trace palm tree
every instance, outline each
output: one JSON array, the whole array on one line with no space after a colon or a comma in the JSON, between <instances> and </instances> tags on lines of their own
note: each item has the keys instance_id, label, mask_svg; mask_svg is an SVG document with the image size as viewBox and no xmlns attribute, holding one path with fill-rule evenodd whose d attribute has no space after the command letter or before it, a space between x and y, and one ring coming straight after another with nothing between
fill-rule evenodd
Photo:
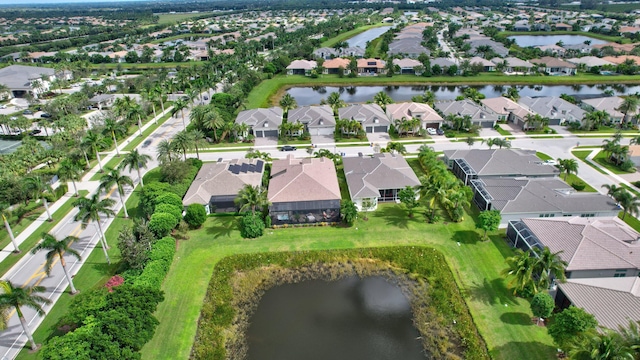
<instances>
[{"instance_id":1,"label":"palm tree","mask_svg":"<svg viewBox=\"0 0 640 360\"><path fill-rule=\"evenodd\" d=\"M186 109L189 105L188 101L182 98L180 98L173 103L173 108L172 115L176 115L179 111L181 114L183 125L183 130L186 129L185 117L184 116L184 109Z\"/></svg>"},{"instance_id":2,"label":"palm tree","mask_svg":"<svg viewBox=\"0 0 640 360\"><path fill-rule=\"evenodd\" d=\"M81 260L80 254L74 249L70 247L73 242L78 240L78 238L73 236L68 236L61 240L59 240L54 236L45 232L42 234L43 240L32 249L32 254L34 254L41 250L47 250L45 267L48 277L57 257L58 258L68 281L72 295L78 293L73 283L72 278L68 271L64 257L65 254L69 254L79 260Z\"/></svg>"},{"instance_id":3,"label":"palm tree","mask_svg":"<svg viewBox=\"0 0 640 360\"><path fill-rule=\"evenodd\" d=\"M46 194L52 192L51 185L47 182L43 180L41 176L32 176L34 177L29 177L24 180L27 191L35 198L40 197L43 202L48 219L49 222L53 220L48 206L48 202L46 198Z\"/></svg>"},{"instance_id":4,"label":"palm tree","mask_svg":"<svg viewBox=\"0 0 640 360\"><path fill-rule=\"evenodd\" d=\"M508 284L509 287L513 287L515 294L522 291L531 286L536 291L536 284L533 282L532 277L535 260L531 257L529 251L525 252L520 249L516 249L516 254L513 256L506 259L507 267L500 274L513 278Z\"/></svg>"},{"instance_id":5,"label":"palm tree","mask_svg":"<svg viewBox=\"0 0 640 360\"><path fill-rule=\"evenodd\" d=\"M374 103L378 105L384 110L386 109L386 105L394 102L392 98L386 93L383 91L381 91L375 94L373 99Z\"/></svg>"},{"instance_id":6,"label":"palm tree","mask_svg":"<svg viewBox=\"0 0 640 360\"><path fill-rule=\"evenodd\" d=\"M511 147L511 142L506 139L495 138L494 140L493 138L493 145L497 146L501 149L504 147L508 149L509 148Z\"/></svg>"},{"instance_id":7,"label":"palm tree","mask_svg":"<svg viewBox=\"0 0 640 360\"><path fill-rule=\"evenodd\" d=\"M508 88L506 93L501 95L512 100L515 102L516 102L519 100L520 96L518 89L514 86L512 86Z\"/></svg>"},{"instance_id":8,"label":"palm tree","mask_svg":"<svg viewBox=\"0 0 640 360\"><path fill-rule=\"evenodd\" d=\"M76 181L79 180L82 173L81 165L77 162L73 161L69 159L65 159L60 162L57 174L61 181L71 181L73 185L74 189L74 196L78 198L78 192L76 184Z\"/></svg>"},{"instance_id":9,"label":"palm tree","mask_svg":"<svg viewBox=\"0 0 640 360\"><path fill-rule=\"evenodd\" d=\"M35 310L40 315L44 315L45 313L40 304L48 304L52 301L44 297L34 294L45 291L45 287L41 286L33 286L15 287L9 280L4 280L0 282L0 309L5 309L8 307L13 307L16 311L23 329L28 338L32 350L36 350L37 346L33 338L32 334L24 317L21 307L28 307Z\"/></svg>"},{"instance_id":10,"label":"palm tree","mask_svg":"<svg viewBox=\"0 0 640 360\"><path fill-rule=\"evenodd\" d=\"M115 147L118 158L120 154L118 147L117 139L117 135L122 135L126 134L127 130L123 124L112 119L104 119L104 131L110 133L114 142Z\"/></svg>"},{"instance_id":11,"label":"palm tree","mask_svg":"<svg viewBox=\"0 0 640 360\"><path fill-rule=\"evenodd\" d=\"M183 130L175 134L171 142L172 146L180 150L181 148L185 162L187 158L186 155L188 150L192 148L193 144L193 139L187 130Z\"/></svg>"},{"instance_id":12,"label":"palm tree","mask_svg":"<svg viewBox=\"0 0 640 360\"><path fill-rule=\"evenodd\" d=\"M279 103L280 107L282 108L284 113L284 117L286 118L290 109L293 109L297 107L297 103L295 99L288 93L286 93L281 99Z\"/></svg>"},{"instance_id":13,"label":"palm tree","mask_svg":"<svg viewBox=\"0 0 640 360\"><path fill-rule=\"evenodd\" d=\"M128 176L122 175L119 169L108 168L106 174L101 177L100 182L100 188L106 191L111 188L115 185L118 191L121 202L124 212L124 218L129 218L128 213L124 199L124 195L125 195L123 187L124 185L128 185L134 188L133 180Z\"/></svg>"},{"instance_id":14,"label":"palm tree","mask_svg":"<svg viewBox=\"0 0 640 360\"><path fill-rule=\"evenodd\" d=\"M156 105L154 101L156 98L154 88L150 87L149 87L142 89L141 94L141 95L144 100L152 105L153 116L155 123L156 125L157 123L157 117L155 105L156 107Z\"/></svg>"},{"instance_id":15,"label":"palm tree","mask_svg":"<svg viewBox=\"0 0 640 360\"><path fill-rule=\"evenodd\" d=\"M103 135L93 131L88 131L82 141L89 148L96 154L96 156L100 170L100 172L104 172L101 162L99 151L107 147L108 145Z\"/></svg>"},{"instance_id":16,"label":"palm tree","mask_svg":"<svg viewBox=\"0 0 640 360\"><path fill-rule=\"evenodd\" d=\"M119 167L123 169L128 167L129 171L136 169L141 187L144 187L143 180L140 169L142 168L146 168L147 164L152 158L148 155L139 153L137 149L134 149L125 156Z\"/></svg>"},{"instance_id":17,"label":"palm tree","mask_svg":"<svg viewBox=\"0 0 640 360\"><path fill-rule=\"evenodd\" d=\"M19 247L15 239L15 237L6 215L6 210L5 206L7 206L7 204L0 204L0 216L1 216L4 223L6 229L10 237L11 242L14 247L14 253L20 253ZM1 313L1 308L0 311Z\"/></svg>"},{"instance_id":18,"label":"palm tree","mask_svg":"<svg viewBox=\"0 0 640 360\"><path fill-rule=\"evenodd\" d=\"M139 129L139 136L142 136L142 129L141 131L142 123L142 119L141 121L142 116L146 114L144 110L140 104L134 103L129 109L128 114L127 112L127 117L131 119L136 119L137 117L137 122Z\"/></svg>"},{"instance_id":19,"label":"palm tree","mask_svg":"<svg viewBox=\"0 0 640 360\"><path fill-rule=\"evenodd\" d=\"M347 104L340 98L340 94L337 92L334 92L330 93L326 101L327 104L333 109L334 115L335 116L339 115L338 114L338 109L345 106Z\"/></svg>"},{"instance_id":20,"label":"palm tree","mask_svg":"<svg viewBox=\"0 0 640 360\"><path fill-rule=\"evenodd\" d=\"M640 209L640 200L637 196L633 196L633 194L625 189L621 189L617 194L616 198L615 198L618 202L619 206L623 207L623 212L622 221L628 213L633 215L637 214Z\"/></svg>"},{"instance_id":21,"label":"palm tree","mask_svg":"<svg viewBox=\"0 0 640 360\"><path fill-rule=\"evenodd\" d=\"M534 252L536 256L533 267L533 273L539 277L538 282L538 289L547 289L550 285L552 277L562 282L566 281L565 270L568 264L567 262L561 259L560 255L562 251L554 253L547 247L542 248L544 249L535 248Z\"/></svg>"},{"instance_id":22,"label":"palm tree","mask_svg":"<svg viewBox=\"0 0 640 360\"><path fill-rule=\"evenodd\" d=\"M613 184L606 184L601 187L607 189L607 195L615 199L617 198L617 194L625 188L621 187L618 187L617 185Z\"/></svg>"},{"instance_id":23,"label":"palm tree","mask_svg":"<svg viewBox=\"0 0 640 360\"><path fill-rule=\"evenodd\" d=\"M217 130L221 128L224 124L224 120L220 114L217 108L213 105L203 105L194 107L190 114L190 119L198 129L204 130L205 129L212 130L213 134L214 141L218 142L217 135Z\"/></svg>"},{"instance_id":24,"label":"palm tree","mask_svg":"<svg viewBox=\"0 0 640 360\"><path fill-rule=\"evenodd\" d=\"M251 209L253 215L255 215L256 208L262 209L270 204L267 199L267 193L262 187L258 186L252 186L248 184L241 189L236 198L235 201L238 206L240 205L239 212L244 212Z\"/></svg>"},{"instance_id":25,"label":"palm tree","mask_svg":"<svg viewBox=\"0 0 640 360\"><path fill-rule=\"evenodd\" d=\"M114 200L107 198L100 200L100 195L97 191L90 199L82 198L77 199L73 204L79 211L75 217L75 221L82 221L82 229L86 229L89 223L93 221L97 223L104 253L108 264L111 264L107 251L108 248L105 235L104 234L100 220L100 214L104 215L108 218L115 215L115 212L110 208L115 204Z\"/></svg>"},{"instance_id":26,"label":"palm tree","mask_svg":"<svg viewBox=\"0 0 640 360\"><path fill-rule=\"evenodd\" d=\"M592 329L580 335L577 340L570 344L570 348L568 352L570 359L614 360L632 360L635 358L633 349L626 344L623 337L620 333L609 329L601 329L600 331Z\"/></svg>"},{"instance_id":27,"label":"palm tree","mask_svg":"<svg viewBox=\"0 0 640 360\"><path fill-rule=\"evenodd\" d=\"M162 163L173 160L173 154L176 148L172 144L172 140L162 139L158 144L156 148L157 154L157 160Z\"/></svg>"},{"instance_id":28,"label":"palm tree","mask_svg":"<svg viewBox=\"0 0 640 360\"><path fill-rule=\"evenodd\" d=\"M566 181L567 177L571 174L575 174L576 176L578 173L578 169L579 165L576 159L562 159L558 158L557 160L558 164L558 168L559 168L561 172L564 172L564 180Z\"/></svg>"},{"instance_id":29,"label":"palm tree","mask_svg":"<svg viewBox=\"0 0 640 360\"><path fill-rule=\"evenodd\" d=\"M640 105L640 98L634 95L630 95L625 97L619 107L616 109L624 114L623 123L627 123L629 120L628 118L630 113L635 113Z\"/></svg>"},{"instance_id":30,"label":"palm tree","mask_svg":"<svg viewBox=\"0 0 640 360\"><path fill-rule=\"evenodd\" d=\"M194 129L189 132L194 149L196 150L197 158L200 159L199 152L199 148L204 144L205 140L205 134L201 131L197 129Z\"/></svg>"}]
</instances>

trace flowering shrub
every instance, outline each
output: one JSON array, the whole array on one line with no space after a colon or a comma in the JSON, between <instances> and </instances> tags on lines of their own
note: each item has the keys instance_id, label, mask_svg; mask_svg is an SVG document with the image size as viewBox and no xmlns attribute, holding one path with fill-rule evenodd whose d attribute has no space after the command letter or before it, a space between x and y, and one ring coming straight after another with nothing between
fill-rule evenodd
<instances>
[{"instance_id":1,"label":"flowering shrub","mask_svg":"<svg viewBox=\"0 0 640 360\"><path fill-rule=\"evenodd\" d=\"M111 277L104 286L108 289L109 292L113 292L113 287L116 287L124 283L124 278L119 275L114 275L116 276Z\"/></svg>"}]
</instances>

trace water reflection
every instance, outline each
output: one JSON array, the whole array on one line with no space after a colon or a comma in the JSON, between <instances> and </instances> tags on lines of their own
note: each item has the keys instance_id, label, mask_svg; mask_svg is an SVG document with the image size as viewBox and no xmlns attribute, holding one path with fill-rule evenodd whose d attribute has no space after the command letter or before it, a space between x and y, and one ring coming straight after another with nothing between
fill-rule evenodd
<instances>
[{"instance_id":1,"label":"water reflection","mask_svg":"<svg viewBox=\"0 0 640 360\"><path fill-rule=\"evenodd\" d=\"M591 45L608 43L606 41L581 35L515 35L507 37L510 39L514 39L517 45L521 47L548 45L553 45L561 42L565 45L573 45L582 44L586 41L589 41Z\"/></svg>"}]
</instances>

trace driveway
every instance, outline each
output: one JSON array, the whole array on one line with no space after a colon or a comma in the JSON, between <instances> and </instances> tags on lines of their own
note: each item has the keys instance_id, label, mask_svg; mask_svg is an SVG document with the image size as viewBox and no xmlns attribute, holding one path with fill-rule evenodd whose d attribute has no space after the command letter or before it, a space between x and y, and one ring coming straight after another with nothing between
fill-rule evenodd
<instances>
[{"instance_id":1,"label":"driveway","mask_svg":"<svg viewBox=\"0 0 640 360\"><path fill-rule=\"evenodd\" d=\"M367 138L370 143L377 144L381 146L382 147L386 147L387 143L391 141L391 139L388 133L367 133Z\"/></svg>"},{"instance_id":2,"label":"driveway","mask_svg":"<svg viewBox=\"0 0 640 360\"><path fill-rule=\"evenodd\" d=\"M254 145L257 147L265 147L269 146L273 147L277 146L278 142L278 141L277 137L256 137L254 140Z\"/></svg>"},{"instance_id":3,"label":"driveway","mask_svg":"<svg viewBox=\"0 0 640 360\"><path fill-rule=\"evenodd\" d=\"M499 132L492 128L481 128L479 132L479 136L482 137L492 137L490 138L497 137L503 137Z\"/></svg>"},{"instance_id":4,"label":"driveway","mask_svg":"<svg viewBox=\"0 0 640 360\"><path fill-rule=\"evenodd\" d=\"M502 129L510 132L511 134L516 135L523 135L525 134L523 130L519 127L512 123L508 123L504 124L499 124L499 125Z\"/></svg>"},{"instance_id":5,"label":"driveway","mask_svg":"<svg viewBox=\"0 0 640 360\"><path fill-rule=\"evenodd\" d=\"M311 135L311 143L315 145L318 144L330 144L335 143L335 139L334 139L333 135Z\"/></svg>"}]
</instances>

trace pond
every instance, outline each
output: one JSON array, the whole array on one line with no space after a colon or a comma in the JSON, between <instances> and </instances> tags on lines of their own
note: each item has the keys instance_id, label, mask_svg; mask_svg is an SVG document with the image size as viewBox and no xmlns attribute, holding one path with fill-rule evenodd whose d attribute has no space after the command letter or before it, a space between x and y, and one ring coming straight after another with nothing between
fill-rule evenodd
<instances>
[{"instance_id":1,"label":"pond","mask_svg":"<svg viewBox=\"0 0 640 360\"><path fill-rule=\"evenodd\" d=\"M339 92L341 99L347 103L364 103L368 101L372 101L375 94L381 91L386 92L395 102L410 101L413 96L421 95L427 90L434 92L437 100L451 100L462 94L464 86L443 86L434 85L430 86L368 86L334 87L330 86L322 87L294 87L287 90L290 95L294 97L299 106L319 104L322 99L326 99L331 92ZM599 84L597 85L514 85L519 91L520 96L558 96L562 94L577 95L597 95L609 90L616 95L632 94L640 91L640 86L636 85L612 84ZM487 98L498 97L508 89L511 85L485 85L483 86L470 86L484 94Z\"/></svg>"},{"instance_id":2,"label":"pond","mask_svg":"<svg viewBox=\"0 0 640 360\"><path fill-rule=\"evenodd\" d=\"M360 47L365 49L367 42L373 40L377 38L383 34L392 27L390 26L383 26L381 27L373 28L356 35L351 38L347 40L349 47Z\"/></svg>"},{"instance_id":3,"label":"pond","mask_svg":"<svg viewBox=\"0 0 640 360\"><path fill-rule=\"evenodd\" d=\"M370 277L366 278L350 277L338 281L330 282L316 280L278 286L267 291L261 299L247 332L249 360L300 360L324 360L328 359L339 360L365 359L378 360L414 360L427 358L423 352L419 334L412 322L412 314L409 302L398 286L381 277Z\"/></svg>"},{"instance_id":4,"label":"pond","mask_svg":"<svg viewBox=\"0 0 640 360\"><path fill-rule=\"evenodd\" d=\"M586 41L590 41L592 45L608 43L606 41L582 35L516 35L507 37L510 39L514 39L519 47L525 47L547 45L552 45L561 41L565 45L573 45L582 44Z\"/></svg>"}]
</instances>

